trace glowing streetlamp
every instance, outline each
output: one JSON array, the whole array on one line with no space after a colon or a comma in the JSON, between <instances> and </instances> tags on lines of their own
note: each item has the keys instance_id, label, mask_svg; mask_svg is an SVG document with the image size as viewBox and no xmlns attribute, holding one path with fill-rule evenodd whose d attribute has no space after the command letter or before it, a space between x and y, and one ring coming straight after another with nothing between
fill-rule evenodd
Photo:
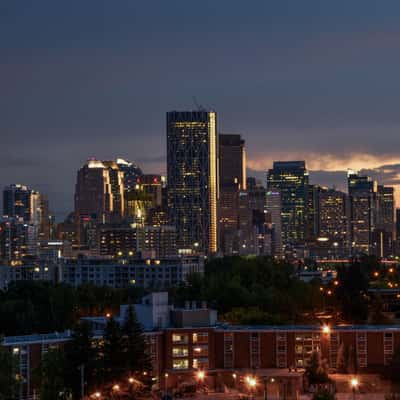
<instances>
[{"instance_id":1,"label":"glowing streetlamp","mask_svg":"<svg viewBox=\"0 0 400 400\"><path fill-rule=\"evenodd\" d=\"M205 376L205 372L203 371L197 371L196 376L196 377L198 380L198 381L202 382L204 380Z\"/></svg>"},{"instance_id":2,"label":"glowing streetlamp","mask_svg":"<svg viewBox=\"0 0 400 400\"><path fill-rule=\"evenodd\" d=\"M353 400L355 400L356 394L356 390L358 387L359 386L359 382L357 378L352 378L350 382L352 388L353 396Z\"/></svg>"},{"instance_id":3,"label":"glowing streetlamp","mask_svg":"<svg viewBox=\"0 0 400 400\"><path fill-rule=\"evenodd\" d=\"M131 385L134 381L134 378L130 377L128 380Z\"/></svg>"},{"instance_id":4,"label":"glowing streetlamp","mask_svg":"<svg viewBox=\"0 0 400 400\"><path fill-rule=\"evenodd\" d=\"M115 384L112 388L113 391L118 392L120 390L120 386L117 384Z\"/></svg>"},{"instance_id":5,"label":"glowing streetlamp","mask_svg":"<svg viewBox=\"0 0 400 400\"><path fill-rule=\"evenodd\" d=\"M252 398L253 398L253 392L256 387L257 383L257 382L256 378L250 375L247 375L245 378L245 380L247 384Z\"/></svg>"},{"instance_id":6,"label":"glowing streetlamp","mask_svg":"<svg viewBox=\"0 0 400 400\"><path fill-rule=\"evenodd\" d=\"M322 329L323 333L327 335L330 334L331 330L329 326L330 325L324 325Z\"/></svg>"}]
</instances>

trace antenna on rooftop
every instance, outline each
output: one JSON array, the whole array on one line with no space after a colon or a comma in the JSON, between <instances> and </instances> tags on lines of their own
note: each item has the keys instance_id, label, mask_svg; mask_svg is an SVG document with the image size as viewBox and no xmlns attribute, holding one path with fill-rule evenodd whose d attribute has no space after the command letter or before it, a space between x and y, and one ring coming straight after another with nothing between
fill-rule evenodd
<instances>
[{"instance_id":1,"label":"antenna on rooftop","mask_svg":"<svg viewBox=\"0 0 400 400\"><path fill-rule=\"evenodd\" d=\"M194 96L192 96L192 99L194 103L196 108L200 111L206 111L206 110L203 106L198 103L196 97Z\"/></svg>"}]
</instances>

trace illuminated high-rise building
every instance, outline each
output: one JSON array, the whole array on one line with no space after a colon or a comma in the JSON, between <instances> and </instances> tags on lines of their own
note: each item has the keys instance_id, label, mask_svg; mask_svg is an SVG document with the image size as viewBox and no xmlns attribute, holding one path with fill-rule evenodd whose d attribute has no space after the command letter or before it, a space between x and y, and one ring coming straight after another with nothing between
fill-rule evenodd
<instances>
[{"instance_id":1,"label":"illuminated high-rise building","mask_svg":"<svg viewBox=\"0 0 400 400\"><path fill-rule=\"evenodd\" d=\"M394 194L394 187L378 185L377 192L378 197L377 212L377 216L376 227L383 229L387 232L394 236L395 227L394 224L395 207Z\"/></svg>"},{"instance_id":2,"label":"illuminated high-rise building","mask_svg":"<svg viewBox=\"0 0 400 400\"><path fill-rule=\"evenodd\" d=\"M113 221L118 222L124 217L125 213L124 190L124 172L120 170L119 166L116 162L112 161L103 161L103 164L108 170L112 199L112 206L111 217Z\"/></svg>"},{"instance_id":3,"label":"illuminated high-rise building","mask_svg":"<svg viewBox=\"0 0 400 400\"><path fill-rule=\"evenodd\" d=\"M3 217L8 218L13 218L22 219L26 222L31 222L32 206L31 202L32 198L32 191L26 186L18 184L11 184L13 185L6 186L3 191Z\"/></svg>"},{"instance_id":4,"label":"illuminated high-rise building","mask_svg":"<svg viewBox=\"0 0 400 400\"><path fill-rule=\"evenodd\" d=\"M215 112L199 111L167 112L167 164L168 204L170 221L176 228L178 249L197 249L206 253L216 253L218 244L217 221L218 182L218 159L217 116Z\"/></svg>"},{"instance_id":5,"label":"illuminated high-rise building","mask_svg":"<svg viewBox=\"0 0 400 400\"><path fill-rule=\"evenodd\" d=\"M240 202L239 193L246 191L246 162L245 141L237 134L219 134L219 181L220 187L218 217L219 217L219 240L220 250L225 254L234 254L238 253L240 229L241 222L239 206Z\"/></svg>"},{"instance_id":6,"label":"illuminated high-rise building","mask_svg":"<svg viewBox=\"0 0 400 400\"><path fill-rule=\"evenodd\" d=\"M280 192L281 201L282 241L284 248L304 241L306 232L306 221L308 190L309 177L304 161L280 161L273 163L273 168L268 170L267 179L267 190L273 192Z\"/></svg>"},{"instance_id":7,"label":"illuminated high-rise building","mask_svg":"<svg viewBox=\"0 0 400 400\"><path fill-rule=\"evenodd\" d=\"M395 222L394 218L395 212L394 189L393 187L378 185L377 190L377 199L376 220L373 240L374 242L375 254L381 257L387 257L394 254L395 226Z\"/></svg>"},{"instance_id":8,"label":"illuminated high-rise building","mask_svg":"<svg viewBox=\"0 0 400 400\"><path fill-rule=\"evenodd\" d=\"M320 239L327 240L335 256L348 257L350 248L349 215L349 206L348 197L346 193L333 189L321 188L319 192L319 199L318 226L319 230L318 235Z\"/></svg>"},{"instance_id":9,"label":"illuminated high-rise building","mask_svg":"<svg viewBox=\"0 0 400 400\"><path fill-rule=\"evenodd\" d=\"M75 222L77 226L77 240L79 245L87 244L89 236L94 237L94 233L90 233L95 229L95 225L99 223L107 223L111 222L114 206L109 168L101 161L95 159L91 159L77 172L77 179L75 191Z\"/></svg>"},{"instance_id":10,"label":"illuminated high-rise building","mask_svg":"<svg viewBox=\"0 0 400 400\"><path fill-rule=\"evenodd\" d=\"M348 176L348 189L350 204L350 227L352 252L355 254L361 253L372 254L373 250L373 232L375 228L377 199L377 184L368 177L359 175L357 172L349 171Z\"/></svg>"},{"instance_id":11,"label":"illuminated high-rise building","mask_svg":"<svg viewBox=\"0 0 400 400\"><path fill-rule=\"evenodd\" d=\"M283 253L282 242L282 229L281 206L281 199L280 192L268 191L266 193L266 210L269 215L272 226L272 245L271 243L272 251L272 255L281 258Z\"/></svg>"},{"instance_id":12,"label":"illuminated high-rise building","mask_svg":"<svg viewBox=\"0 0 400 400\"><path fill-rule=\"evenodd\" d=\"M231 187L237 187L241 190L246 190L246 157L245 142L239 134L219 134L219 177L220 188Z\"/></svg>"},{"instance_id":13,"label":"illuminated high-rise building","mask_svg":"<svg viewBox=\"0 0 400 400\"><path fill-rule=\"evenodd\" d=\"M127 161L121 158L117 158L116 163L118 166L119 170L123 172L123 184L125 191L129 191L136 187L137 179L143 175L143 173L139 166L132 162Z\"/></svg>"}]
</instances>

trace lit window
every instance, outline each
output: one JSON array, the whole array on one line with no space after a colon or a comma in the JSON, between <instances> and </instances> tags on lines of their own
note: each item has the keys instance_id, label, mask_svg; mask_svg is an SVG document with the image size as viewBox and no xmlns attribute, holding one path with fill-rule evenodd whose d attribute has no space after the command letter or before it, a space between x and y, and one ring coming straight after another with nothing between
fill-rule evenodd
<instances>
[{"instance_id":1,"label":"lit window","mask_svg":"<svg viewBox=\"0 0 400 400\"><path fill-rule=\"evenodd\" d=\"M186 334L175 334L175 332L172 336L172 342L177 343L188 343L188 335Z\"/></svg>"},{"instance_id":2,"label":"lit window","mask_svg":"<svg viewBox=\"0 0 400 400\"><path fill-rule=\"evenodd\" d=\"M187 357L188 355L188 348L186 347L174 347L172 350L173 357Z\"/></svg>"},{"instance_id":3,"label":"lit window","mask_svg":"<svg viewBox=\"0 0 400 400\"><path fill-rule=\"evenodd\" d=\"M189 360L187 359L175 359L177 360L173 360L173 369L178 370L188 369L189 367Z\"/></svg>"}]
</instances>

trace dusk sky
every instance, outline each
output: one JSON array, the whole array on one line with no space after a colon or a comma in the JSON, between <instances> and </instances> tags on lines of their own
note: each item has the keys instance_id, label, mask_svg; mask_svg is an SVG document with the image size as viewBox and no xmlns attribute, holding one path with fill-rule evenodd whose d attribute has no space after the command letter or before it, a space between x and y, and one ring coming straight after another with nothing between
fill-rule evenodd
<instances>
[{"instance_id":1,"label":"dusk sky","mask_svg":"<svg viewBox=\"0 0 400 400\"><path fill-rule=\"evenodd\" d=\"M382 183L400 185L400 2L369 0L326 1L316 0L237 1L233 0L195 1L153 0L105 1L3 0L0 4L0 135L1 139L0 186L12 183L24 183L48 195L54 212L60 218L72 209L76 172L89 156L111 160L119 156L137 162L146 173L165 173L166 138L165 127L165 111L196 108L192 97L203 106L218 111L220 132L242 134L246 141L249 167L260 177L274 160L305 159L314 182L344 188L346 168L363 169Z\"/></svg>"}]
</instances>

